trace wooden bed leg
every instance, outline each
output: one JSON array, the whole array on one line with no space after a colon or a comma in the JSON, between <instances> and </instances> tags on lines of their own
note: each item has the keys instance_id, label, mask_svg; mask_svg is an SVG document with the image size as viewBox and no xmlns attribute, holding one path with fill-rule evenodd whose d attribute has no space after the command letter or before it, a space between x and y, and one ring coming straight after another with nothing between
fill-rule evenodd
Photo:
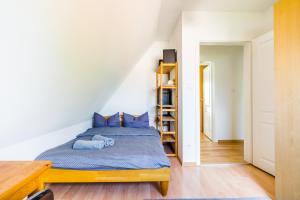
<instances>
[{"instance_id":1,"label":"wooden bed leg","mask_svg":"<svg viewBox=\"0 0 300 200\"><path fill-rule=\"evenodd\" d=\"M38 191L41 191L45 189L45 183L41 181L38 183Z\"/></svg>"},{"instance_id":2,"label":"wooden bed leg","mask_svg":"<svg viewBox=\"0 0 300 200\"><path fill-rule=\"evenodd\" d=\"M160 184L162 196L166 196L168 191L168 189L169 181L161 181Z\"/></svg>"},{"instance_id":3,"label":"wooden bed leg","mask_svg":"<svg viewBox=\"0 0 300 200\"><path fill-rule=\"evenodd\" d=\"M43 182L39 181L37 181L36 184L37 188L30 194L27 196L29 197L37 193L38 192L39 192L45 189L45 184Z\"/></svg>"}]
</instances>

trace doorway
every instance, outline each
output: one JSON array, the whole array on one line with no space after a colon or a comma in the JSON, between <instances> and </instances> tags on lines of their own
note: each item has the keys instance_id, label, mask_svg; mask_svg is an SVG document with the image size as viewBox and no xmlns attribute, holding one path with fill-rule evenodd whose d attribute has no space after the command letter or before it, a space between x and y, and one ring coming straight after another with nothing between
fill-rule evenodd
<instances>
[{"instance_id":1,"label":"doorway","mask_svg":"<svg viewBox=\"0 0 300 200\"><path fill-rule=\"evenodd\" d=\"M212 64L210 63L203 63L201 64L200 65L200 81L200 96L201 116L201 124L200 122L201 128L201 133L210 140L212 140L213 139L212 134Z\"/></svg>"},{"instance_id":2,"label":"doorway","mask_svg":"<svg viewBox=\"0 0 300 200\"><path fill-rule=\"evenodd\" d=\"M200 47L200 56L201 60L200 69L200 118L200 144L201 164L237 163L246 163L244 160L244 143L245 133L244 114L243 116L245 102L243 90L244 86L243 76L244 60L244 49L243 45L232 45L218 44L214 45L210 44L202 44Z\"/></svg>"}]
</instances>

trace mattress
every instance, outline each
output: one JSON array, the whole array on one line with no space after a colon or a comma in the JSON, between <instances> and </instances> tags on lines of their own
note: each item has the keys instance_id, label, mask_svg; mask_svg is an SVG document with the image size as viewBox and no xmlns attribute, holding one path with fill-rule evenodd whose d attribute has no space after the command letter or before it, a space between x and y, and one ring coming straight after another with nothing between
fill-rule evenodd
<instances>
[{"instance_id":1,"label":"mattress","mask_svg":"<svg viewBox=\"0 0 300 200\"><path fill-rule=\"evenodd\" d=\"M111 170L134 169L154 169L166 167L170 167L169 159L166 156L160 140L159 133L153 128L146 129L136 128L114 127L109 128L95 128L89 129L85 132L80 134L74 139L66 143L46 151L39 155L35 160L48 160L52 161L52 167L55 168L89 170ZM90 140L93 136L98 134L107 137L114 138L115 142L114 146L105 148L100 150L74 150L72 147L74 142L79 139Z\"/></svg>"}]
</instances>

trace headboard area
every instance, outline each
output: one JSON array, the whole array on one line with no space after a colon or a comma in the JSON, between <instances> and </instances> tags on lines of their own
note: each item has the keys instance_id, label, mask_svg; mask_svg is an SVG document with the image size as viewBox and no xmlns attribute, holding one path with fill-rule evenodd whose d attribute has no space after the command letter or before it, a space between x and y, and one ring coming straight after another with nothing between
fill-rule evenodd
<instances>
[{"instance_id":1,"label":"headboard area","mask_svg":"<svg viewBox=\"0 0 300 200\"><path fill-rule=\"evenodd\" d=\"M123 112L121 112L119 113L120 121L120 125L122 128L123 124L124 118ZM105 119L107 119L112 116L104 116ZM133 115L134 117L138 117L140 115Z\"/></svg>"}]
</instances>

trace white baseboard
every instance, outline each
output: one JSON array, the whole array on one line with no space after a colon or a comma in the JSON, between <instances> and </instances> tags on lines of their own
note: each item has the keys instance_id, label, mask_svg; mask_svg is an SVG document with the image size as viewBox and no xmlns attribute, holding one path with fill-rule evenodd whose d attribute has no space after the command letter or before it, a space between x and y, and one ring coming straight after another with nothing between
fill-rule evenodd
<instances>
[{"instance_id":1,"label":"white baseboard","mask_svg":"<svg viewBox=\"0 0 300 200\"><path fill-rule=\"evenodd\" d=\"M83 132L87 129L91 127L92 123L90 120L84 122L53 132L31 139L0 149L0 160L34 160L39 154L48 149L52 148L56 146L64 143L72 139L77 135Z\"/></svg>"}]
</instances>

